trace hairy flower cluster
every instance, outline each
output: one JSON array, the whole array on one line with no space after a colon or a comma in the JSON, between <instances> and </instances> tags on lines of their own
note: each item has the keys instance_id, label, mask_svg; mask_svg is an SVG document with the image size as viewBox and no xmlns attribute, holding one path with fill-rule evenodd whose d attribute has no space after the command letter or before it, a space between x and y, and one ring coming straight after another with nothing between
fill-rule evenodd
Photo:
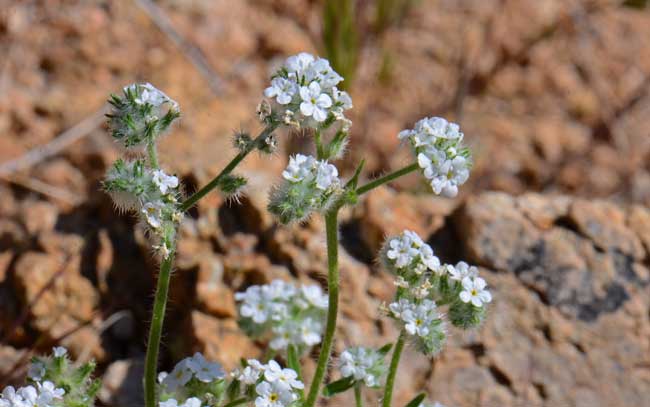
<instances>
[{"instance_id":1,"label":"hairy flower cluster","mask_svg":"<svg viewBox=\"0 0 650 407\"><path fill-rule=\"evenodd\" d=\"M297 288L280 280L274 280L270 284L250 286L246 290L235 295L236 300L241 303L239 309L241 326L250 336L258 338L264 337L270 339L269 345L272 350L285 350L291 345L302 353L320 342L324 326L323 322L329 301L318 285L303 285Z\"/></svg>"},{"instance_id":2,"label":"hairy flower cluster","mask_svg":"<svg viewBox=\"0 0 650 407\"><path fill-rule=\"evenodd\" d=\"M418 164L423 174L429 182L434 192L449 197L455 197L458 192L458 187L468 181L471 164L470 151L462 146L463 134L460 130L458 125L439 117L432 118L425 118L418 121L413 129L401 131L398 137L402 140L407 139L411 145L417 159Z\"/></svg>"},{"instance_id":3,"label":"hairy flower cluster","mask_svg":"<svg viewBox=\"0 0 650 407\"><path fill-rule=\"evenodd\" d=\"M111 95L109 102L112 106L111 112L107 114L109 127L114 138L126 147L137 147L153 143L171 124L174 120L180 116L180 111L177 103L162 92L149 83L143 84L132 84L124 88L122 97Z\"/></svg>"},{"instance_id":4,"label":"hairy flower cluster","mask_svg":"<svg viewBox=\"0 0 650 407\"><path fill-rule=\"evenodd\" d=\"M304 388L304 384L299 380L297 372L289 368L283 368L274 360L269 361L268 364L263 364L257 360L249 358L244 369L233 373L234 377L243 384L254 390L254 405L257 407L286 407L293 406L299 399L299 392Z\"/></svg>"},{"instance_id":5,"label":"hairy flower cluster","mask_svg":"<svg viewBox=\"0 0 650 407\"><path fill-rule=\"evenodd\" d=\"M441 351L446 341L447 334L445 322L437 309L436 303L432 300L428 299L419 300L415 299L400 298L397 302L394 302L389 305L389 309L391 316L400 321L407 333L413 337L416 343L423 353L430 355L434 355Z\"/></svg>"},{"instance_id":6,"label":"hairy flower cluster","mask_svg":"<svg viewBox=\"0 0 650 407\"><path fill-rule=\"evenodd\" d=\"M149 167L144 159L138 159L129 161L118 159L108 171L103 184L104 189L112 198L118 208L136 212L140 217L155 241L154 246L164 259L169 256L175 237L176 227L182 218L182 213L178 210L179 186L179 181L177 177L167 174L162 170Z\"/></svg>"},{"instance_id":7,"label":"hairy flower cluster","mask_svg":"<svg viewBox=\"0 0 650 407\"><path fill-rule=\"evenodd\" d=\"M444 315L438 311L438 306L444 305L448 306L446 316L453 325L465 329L479 325L484 320L486 304L493 300L486 286L486 282L478 276L478 269L462 261L454 265L442 264L433 251L416 233L407 230L398 236L387 239L380 256L386 268L396 274L397 295L395 301L387 307L388 315L397 320L425 354L433 355L441 350L446 338Z\"/></svg>"},{"instance_id":8,"label":"hairy flower cluster","mask_svg":"<svg viewBox=\"0 0 650 407\"><path fill-rule=\"evenodd\" d=\"M0 407L93 407L96 394L100 386L99 381L92 380L90 376L94 369L95 363L88 363L77 368L73 367L67 356L67 349L57 346L53 351L53 355L48 357L35 357L28 370L27 385L17 389L12 386L6 387L0 395Z\"/></svg>"},{"instance_id":9,"label":"hairy flower cluster","mask_svg":"<svg viewBox=\"0 0 650 407\"><path fill-rule=\"evenodd\" d=\"M387 371L385 364L385 354L379 350L361 347L354 347L346 350L339 356L339 368L342 378L352 377L355 382L362 382L369 387L377 387L381 386Z\"/></svg>"},{"instance_id":10,"label":"hairy flower cluster","mask_svg":"<svg viewBox=\"0 0 650 407\"><path fill-rule=\"evenodd\" d=\"M279 186L273 189L270 196L269 211L276 215L283 224L303 220L313 212L325 212L335 202L337 195L342 189L337 168L325 160L318 160L311 156L298 154L291 157L288 165L282 174L285 181Z\"/></svg>"},{"instance_id":11,"label":"hairy flower cluster","mask_svg":"<svg viewBox=\"0 0 650 407\"><path fill-rule=\"evenodd\" d=\"M159 407L200 407L208 404L209 398L220 398L223 394L223 385L226 376L220 364L206 360L202 354L197 352L193 356L181 360L170 373L162 372L158 375L160 399Z\"/></svg>"},{"instance_id":12,"label":"hairy flower cluster","mask_svg":"<svg viewBox=\"0 0 650 407\"><path fill-rule=\"evenodd\" d=\"M273 105L269 110L280 117L285 124L300 127L325 128L335 122L340 122L346 132L350 125L350 121L344 117L344 111L352 108L352 100L347 93L338 89L336 85L344 79L332 69L328 60L321 58L317 58L307 53L301 53L288 58L282 67L273 75L270 86L264 92L265 96L273 99Z\"/></svg>"},{"instance_id":13,"label":"hairy flower cluster","mask_svg":"<svg viewBox=\"0 0 650 407\"><path fill-rule=\"evenodd\" d=\"M418 275L420 275L426 271L435 271L439 269L440 265L439 259L435 256L431 247L427 244L415 233L406 229L402 234L387 240L382 250L381 254L385 265L392 271L399 275L403 271L411 271Z\"/></svg>"}]
</instances>

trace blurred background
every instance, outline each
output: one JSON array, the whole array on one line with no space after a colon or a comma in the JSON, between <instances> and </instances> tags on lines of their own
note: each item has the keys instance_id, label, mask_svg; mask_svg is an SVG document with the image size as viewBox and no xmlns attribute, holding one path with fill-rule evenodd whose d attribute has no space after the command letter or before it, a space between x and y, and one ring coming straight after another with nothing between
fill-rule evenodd
<instances>
[{"instance_id":1,"label":"blurred background","mask_svg":"<svg viewBox=\"0 0 650 407\"><path fill-rule=\"evenodd\" d=\"M230 140L234 130L258 131L254 112L271 74L288 55L304 51L327 57L342 76L354 102L351 149L340 165L346 177L363 157L367 179L407 164L411 154L395 135L424 116L442 116L459 123L475 159L471 178L454 201L432 197L416 175L373 192L355 208L344 211L342 226L342 307L336 351L357 344L382 345L396 337L396 330L376 309L393 295L392 278L375 263L375 253L386 236L408 227L426 237L438 255L446 262L465 260L481 266L496 298L486 325L473 333L452 332L448 348L435 360L427 360L411 349L404 354L395 396L402 405L422 389L447 406L638 406L650 404L650 87L650 6L642 0L117 0L0 0L0 387L22 380L29 357L61 343L80 359L96 358L103 379L102 406L137 406L151 294L157 268L142 230L130 216L117 214L99 184L106 169L122 153L104 129L105 98L133 81L150 82L180 103L183 119L161 143L161 160L166 169L181 176L189 192L206 182L234 155ZM306 136L283 134L277 157L249 156L243 168L251 183L240 204L211 194L184 220L166 330L162 368L197 350L232 369L241 357L258 357L265 346L248 340L237 328L233 292L277 278L324 283L325 260L322 221L316 217L306 224L280 228L265 210L268 188L276 183L289 153L311 149ZM347 406L352 402L343 397L322 405ZM367 393L371 406L377 394Z\"/></svg>"}]
</instances>

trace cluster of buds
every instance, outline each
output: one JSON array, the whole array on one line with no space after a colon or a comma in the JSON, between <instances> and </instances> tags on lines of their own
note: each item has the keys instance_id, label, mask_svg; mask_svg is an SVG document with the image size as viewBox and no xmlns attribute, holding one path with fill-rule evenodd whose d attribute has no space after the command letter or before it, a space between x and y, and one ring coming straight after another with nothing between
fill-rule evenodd
<instances>
[{"instance_id":1,"label":"cluster of buds","mask_svg":"<svg viewBox=\"0 0 650 407\"><path fill-rule=\"evenodd\" d=\"M344 117L344 112L352 107L352 100L347 93L338 89L336 85L344 79L332 69L328 60L321 58L317 58L307 53L301 53L288 58L281 68L273 75L270 86L265 91L265 96L272 99L272 106L264 105L257 110L264 120L279 116L284 124L299 127L321 129L326 128L336 122L341 123L341 127L346 133L350 126L350 121Z\"/></svg>"},{"instance_id":2,"label":"cluster of buds","mask_svg":"<svg viewBox=\"0 0 650 407\"><path fill-rule=\"evenodd\" d=\"M239 387L242 383L245 387L244 394L254 395L250 398L253 398L255 407L291 407L298 405L304 386L298 374L295 370L288 368L283 368L274 360L269 361L267 364L263 364L257 360L249 358L242 370L235 371L231 374L235 379L233 387Z\"/></svg>"},{"instance_id":3,"label":"cluster of buds","mask_svg":"<svg viewBox=\"0 0 650 407\"><path fill-rule=\"evenodd\" d=\"M202 353L197 353L193 356L181 360L170 373L162 372L158 375L160 400L159 407L199 407L210 404L211 400L220 400L225 390L225 374L220 364L206 360Z\"/></svg>"},{"instance_id":4,"label":"cluster of buds","mask_svg":"<svg viewBox=\"0 0 650 407\"><path fill-rule=\"evenodd\" d=\"M364 347L356 347L350 348L341 353L339 357L339 370L343 378L348 378L351 382L351 384L362 383L369 387L374 388L380 387L383 383L387 370L385 362L386 353L390 350L390 346L378 350Z\"/></svg>"},{"instance_id":5,"label":"cluster of buds","mask_svg":"<svg viewBox=\"0 0 650 407\"><path fill-rule=\"evenodd\" d=\"M463 134L460 130L458 125L439 117L421 119L416 124L414 129L404 130L400 132L398 137L402 140L407 139L412 147L421 171L428 181L435 194L441 194L448 197L455 197L458 192L458 187L467 181L471 165L471 156L469 150L462 146Z\"/></svg>"},{"instance_id":6,"label":"cluster of buds","mask_svg":"<svg viewBox=\"0 0 650 407\"><path fill-rule=\"evenodd\" d=\"M112 136L127 148L141 146L154 143L158 137L166 131L175 119L180 116L180 111L176 102L147 82L146 84L133 84L123 88L123 96L111 95L109 102L112 106L112 111L107 115Z\"/></svg>"},{"instance_id":7,"label":"cluster of buds","mask_svg":"<svg viewBox=\"0 0 650 407\"><path fill-rule=\"evenodd\" d=\"M338 176L338 171L336 167L325 160L318 160L311 156L298 154L291 157L288 165L281 175L285 181L279 186L272 189L268 208L270 212L277 216L281 222L286 224L295 221L301 221L305 219L313 212L326 212L335 202L342 189L341 182Z\"/></svg>"},{"instance_id":8,"label":"cluster of buds","mask_svg":"<svg viewBox=\"0 0 650 407\"><path fill-rule=\"evenodd\" d=\"M149 154L146 158L126 159L118 159L108 171L103 184L104 189L112 198L118 208L125 211L132 211L138 214L153 240L153 248L164 258L168 258L173 249L176 236L177 224L182 220L182 214L177 207L180 196L180 184L177 176L169 175L159 168L155 154L155 144L158 138L179 115L178 105L163 93L149 84L140 85L135 84L124 88L124 97L113 96L110 101L114 108L108 116L113 136L128 148L146 145ZM168 104L168 109L161 118L161 113Z\"/></svg>"},{"instance_id":9,"label":"cluster of buds","mask_svg":"<svg viewBox=\"0 0 650 407\"><path fill-rule=\"evenodd\" d=\"M239 309L241 327L252 337L270 339L269 347L274 350L287 350L291 345L301 353L321 342L328 300L319 285L303 285L299 288L279 280L274 280L270 284L250 286L246 290L235 295L236 300L241 303Z\"/></svg>"},{"instance_id":10,"label":"cluster of buds","mask_svg":"<svg viewBox=\"0 0 650 407\"><path fill-rule=\"evenodd\" d=\"M6 387L0 396L0 407L93 407L96 394L100 387L100 382L91 378L95 365L92 361L77 368L73 367L67 356L67 350L61 347L57 347L53 349L53 355L46 357L37 357L33 359L28 371L28 385L17 389L11 386Z\"/></svg>"},{"instance_id":11,"label":"cluster of buds","mask_svg":"<svg viewBox=\"0 0 650 407\"><path fill-rule=\"evenodd\" d=\"M477 326L484 320L487 303L492 301L491 293L486 288L486 282L478 276L478 269L462 261L455 265L442 264L434 254L432 248L415 233L407 230L398 236L387 239L381 251L380 256L385 267L396 275L397 299L386 308L388 315L397 320L425 354L434 355L442 349L447 336L444 315L438 311L438 306L448 305L447 316L452 325L465 329Z\"/></svg>"}]
</instances>

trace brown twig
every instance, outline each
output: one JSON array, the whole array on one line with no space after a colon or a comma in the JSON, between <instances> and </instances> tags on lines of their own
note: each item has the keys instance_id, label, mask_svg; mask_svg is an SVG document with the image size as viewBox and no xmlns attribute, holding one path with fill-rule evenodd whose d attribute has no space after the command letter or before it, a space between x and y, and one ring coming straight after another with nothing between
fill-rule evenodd
<instances>
[{"instance_id":1,"label":"brown twig","mask_svg":"<svg viewBox=\"0 0 650 407\"><path fill-rule=\"evenodd\" d=\"M7 175L0 175L0 179L23 187L66 203L67 204L73 206L80 204L85 199L65 189L54 186L34 178L13 174Z\"/></svg>"},{"instance_id":2,"label":"brown twig","mask_svg":"<svg viewBox=\"0 0 650 407\"><path fill-rule=\"evenodd\" d=\"M4 178L16 172L30 167L58 153L73 143L87 136L94 130L98 128L104 120L104 115L106 111L105 106L100 109L77 124L62 133L46 144L33 149L21 156L0 164L0 177Z\"/></svg>"},{"instance_id":3,"label":"brown twig","mask_svg":"<svg viewBox=\"0 0 650 407\"><path fill-rule=\"evenodd\" d=\"M147 14L158 28L164 33L195 67L208 83L211 90L215 96L220 96L222 90L221 81L202 51L179 33L174 27L170 19L161 8L150 0L134 0L137 5Z\"/></svg>"}]
</instances>

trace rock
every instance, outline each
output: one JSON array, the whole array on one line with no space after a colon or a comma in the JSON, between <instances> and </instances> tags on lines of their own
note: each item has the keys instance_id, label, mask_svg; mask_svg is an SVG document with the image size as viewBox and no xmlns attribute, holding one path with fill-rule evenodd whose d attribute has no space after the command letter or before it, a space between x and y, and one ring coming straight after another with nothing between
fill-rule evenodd
<instances>
[{"instance_id":1,"label":"rock","mask_svg":"<svg viewBox=\"0 0 650 407\"><path fill-rule=\"evenodd\" d=\"M53 229L58 218L58 209L53 205L45 201L26 201L22 203L20 210L20 217L23 221L25 227L29 234L34 235L40 232L49 231Z\"/></svg>"},{"instance_id":2,"label":"rock","mask_svg":"<svg viewBox=\"0 0 650 407\"><path fill-rule=\"evenodd\" d=\"M196 351L202 352L208 359L217 361L223 365L226 370L231 370L240 365L240 358L256 358L260 356L260 351L254 344L239 328L234 319L217 319L201 312L192 310L190 319L191 329L189 332L192 342L190 354Z\"/></svg>"},{"instance_id":3,"label":"rock","mask_svg":"<svg viewBox=\"0 0 650 407\"><path fill-rule=\"evenodd\" d=\"M20 362L24 356L24 351L16 349L10 346L0 345L0 375L5 379L11 379L13 374L16 374L15 369L20 367Z\"/></svg>"},{"instance_id":4,"label":"rock","mask_svg":"<svg viewBox=\"0 0 650 407\"><path fill-rule=\"evenodd\" d=\"M144 359L128 359L115 361L108 366L102 377L102 387L98 393L98 397L101 402L108 405L121 406L138 405L142 403L143 396L142 379L144 372Z\"/></svg>"},{"instance_id":5,"label":"rock","mask_svg":"<svg viewBox=\"0 0 650 407\"><path fill-rule=\"evenodd\" d=\"M219 258L214 256L210 257L203 257L200 261L198 273L198 279L196 287L196 299L200 310L212 315L223 318L233 318L237 316L233 291L225 285L223 280L224 270L223 264Z\"/></svg>"},{"instance_id":6,"label":"rock","mask_svg":"<svg viewBox=\"0 0 650 407\"><path fill-rule=\"evenodd\" d=\"M3 251L5 252L0 252L0 284L2 284L5 280L9 266L13 258L13 253L9 251Z\"/></svg>"}]
</instances>

